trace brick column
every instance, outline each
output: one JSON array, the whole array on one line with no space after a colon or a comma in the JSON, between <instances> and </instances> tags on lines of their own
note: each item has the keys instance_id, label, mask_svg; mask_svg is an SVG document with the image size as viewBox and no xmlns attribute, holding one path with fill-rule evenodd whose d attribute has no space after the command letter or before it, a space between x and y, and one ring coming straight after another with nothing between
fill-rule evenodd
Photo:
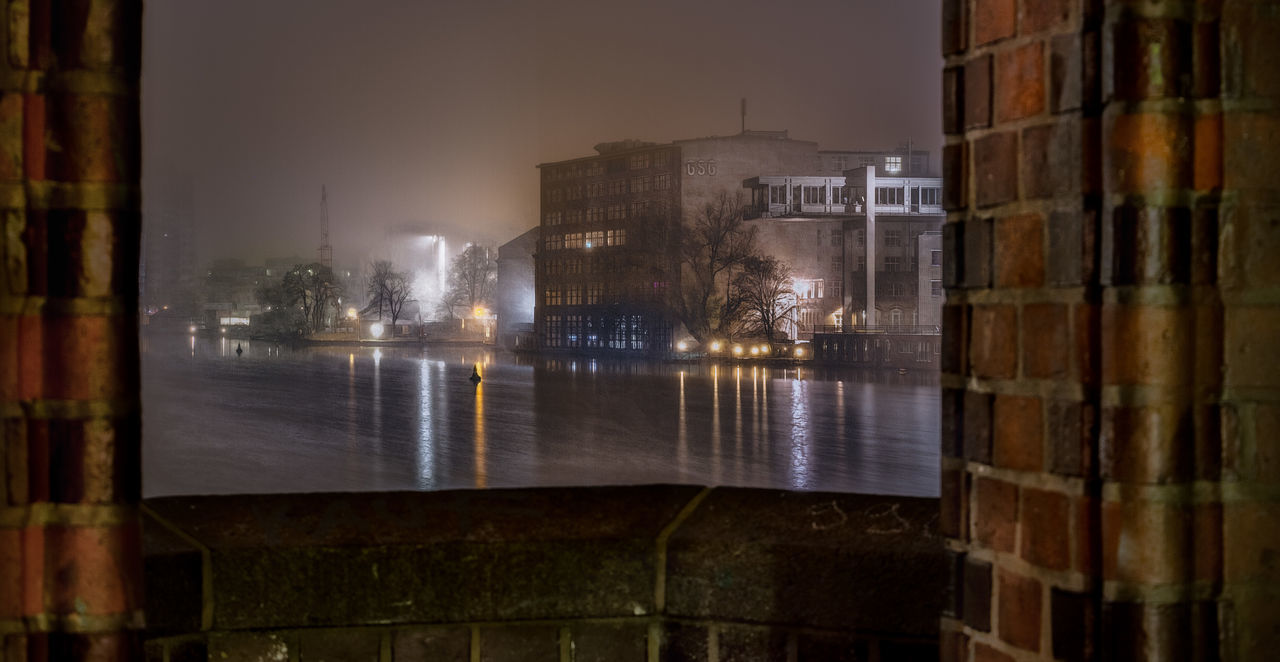
<instances>
[{"instance_id":1,"label":"brick column","mask_svg":"<svg viewBox=\"0 0 1280 662\"><path fill-rule=\"evenodd\" d=\"M1280 128L1274 107L1280 86L1280 5L1274 2L1115 2L1056 0L943 0L943 24L946 205L942 526L952 553L953 597L943 620L944 659L1262 659L1280 648L1280 564L1267 561L1280 553L1280 336L1278 181L1280 173Z\"/></svg>"},{"instance_id":2,"label":"brick column","mask_svg":"<svg viewBox=\"0 0 1280 662\"><path fill-rule=\"evenodd\" d=\"M9 0L0 32L0 214L3 224L3 268L0 272L0 415L3 419L3 454L0 458L0 658L7 660L125 660L140 657L135 632L141 625L141 569L137 503L140 497L139 406L136 306L139 217L139 145L138 84L140 41L140 2L125 0Z\"/></svg>"}]
</instances>

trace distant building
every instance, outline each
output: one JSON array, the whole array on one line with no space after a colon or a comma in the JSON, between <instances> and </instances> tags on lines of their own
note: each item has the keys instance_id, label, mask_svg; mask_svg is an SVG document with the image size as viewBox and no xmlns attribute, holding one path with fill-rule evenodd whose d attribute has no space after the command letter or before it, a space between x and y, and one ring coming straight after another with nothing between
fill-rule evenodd
<instances>
[{"instance_id":1,"label":"distant building","mask_svg":"<svg viewBox=\"0 0 1280 662\"><path fill-rule=\"evenodd\" d=\"M818 152L820 160L820 171L824 173L841 174L848 170L870 166L885 175L914 177L939 175L933 170L930 160L930 151L911 147L908 143L891 150L823 150Z\"/></svg>"},{"instance_id":2,"label":"distant building","mask_svg":"<svg viewBox=\"0 0 1280 662\"><path fill-rule=\"evenodd\" d=\"M536 297L535 284L535 254L538 249L541 228L536 226L498 247L496 296L495 309L497 320L497 341L500 346L509 349L525 349L524 343L533 344L534 301Z\"/></svg>"},{"instance_id":3,"label":"distant building","mask_svg":"<svg viewBox=\"0 0 1280 662\"><path fill-rule=\"evenodd\" d=\"M816 143L790 139L785 132L748 131L732 136L679 140L667 145L629 141L596 145L597 155L541 165L541 246L535 259L535 326L539 348L647 353L670 352L676 323L666 308L670 289L679 285L678 251L682 222L689 222L702 206L723 194L741 195L743 179L762 172L816 171L819 163Z\"/></svg>"}]
</instances>

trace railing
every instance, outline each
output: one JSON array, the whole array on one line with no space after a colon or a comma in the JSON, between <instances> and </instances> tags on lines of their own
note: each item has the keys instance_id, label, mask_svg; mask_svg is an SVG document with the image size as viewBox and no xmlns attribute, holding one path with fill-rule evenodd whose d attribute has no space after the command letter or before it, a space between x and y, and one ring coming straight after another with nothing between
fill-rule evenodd
<instances>
[{"instance_id":1,"label":"railing","mask_svg":"<svg viewBox=\"0 0 1280 662\"><path fill-rule=\"evenodd\" d=\"M914 335L938 335L942 332L940 325L893 325L853 326L819 325L813 328L814 334L868 333Z\"/></svg>"}]
</instances>

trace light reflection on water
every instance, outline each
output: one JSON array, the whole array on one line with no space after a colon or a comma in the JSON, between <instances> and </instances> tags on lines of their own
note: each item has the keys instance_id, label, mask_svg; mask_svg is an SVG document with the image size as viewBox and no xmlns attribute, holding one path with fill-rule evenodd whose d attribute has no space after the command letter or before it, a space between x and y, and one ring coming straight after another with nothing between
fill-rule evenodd
<instances>
[{"instance_id":1,"label":"light reflection on water","mask_svg":"<svg viewBox=\"0 0 1280 662\"><path fill-rule=\"evenodd\" d=\"M144 470L146 495L245 492L415 489L669 482L925 495L937 495L939 395L936 375L898 375L806 366L802 369L744 364L663 363L583 358L528 359L477 347L317 347L296 349L257 340L143 337ZM478 386L468 382L473 365L484 377Z\"/></svg>"}]
</instances>

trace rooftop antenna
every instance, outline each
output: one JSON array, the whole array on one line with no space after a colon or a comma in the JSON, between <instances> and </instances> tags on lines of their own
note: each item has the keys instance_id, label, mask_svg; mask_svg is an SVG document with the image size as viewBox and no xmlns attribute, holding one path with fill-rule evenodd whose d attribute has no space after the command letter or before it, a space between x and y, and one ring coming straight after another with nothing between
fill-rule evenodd
<instances>
[{"instance_id":1,"label":"rooftop antenna","mask_svg":"<svg viewBox=\"0 0 1280 662\"><path fill-rule=\"evenodd\" d=\"M321 265L325 267L332 267L332 249L329 242L329 224L326 187L322 184L321 203L321 244L319 250L319 260Z\"/></svg>"},{"instance_id":2,"label":"rooftop antenna","mask_svg":"<svg viewBox=\"0 0 1280 662\"><path fill-rule=\"evenodd\" d=\"M745 122L747 111L747 101L744 96L741 100L741 130L744 135L746 131Z\"/></svg>"}]
</instances>

